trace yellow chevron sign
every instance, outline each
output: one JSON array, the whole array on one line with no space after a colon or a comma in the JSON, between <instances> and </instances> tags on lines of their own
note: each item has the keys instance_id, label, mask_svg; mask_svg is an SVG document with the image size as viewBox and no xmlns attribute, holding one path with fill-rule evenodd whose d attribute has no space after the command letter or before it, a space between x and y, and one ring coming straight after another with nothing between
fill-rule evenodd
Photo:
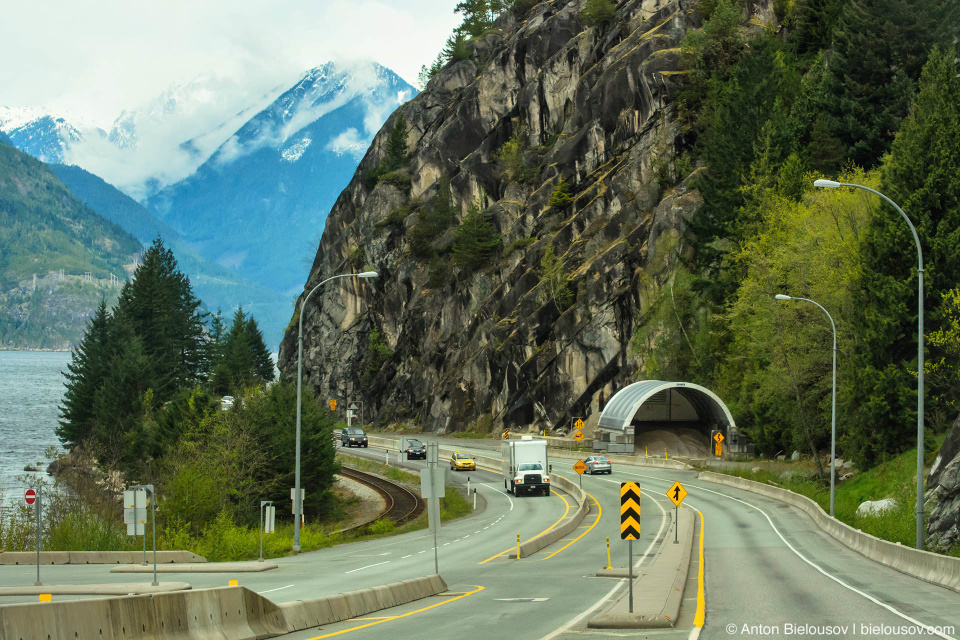
<instances>
[{"instance_id":1,"label":"yellow chevron sign","mask_svg":"<svg viewBox=\"0 0 960 640\"><path fill-rule=\"evenodd\" d=\"M639 485L634 482L625 482L621 484L621 540L640 540L640 518L641 510L640 503L641 491Z\"/></svg>"}]
</instances>

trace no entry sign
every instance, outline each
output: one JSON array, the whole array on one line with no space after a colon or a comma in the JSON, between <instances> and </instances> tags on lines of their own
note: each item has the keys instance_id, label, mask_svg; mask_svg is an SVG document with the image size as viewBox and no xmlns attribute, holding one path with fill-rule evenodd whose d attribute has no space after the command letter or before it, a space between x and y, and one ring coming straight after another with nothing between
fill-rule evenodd
<instances>
[{"instance_id":1,"label":"no entry sign","mask_svg":"<svg viewBox=\"0 0 960 640\"><path fill-rule=\"evenodd\" d=\"M34 489L27 489L25 493L25 502L29 505L33 505L36 500L36 493Z\"/></svg>"}]
</instances>

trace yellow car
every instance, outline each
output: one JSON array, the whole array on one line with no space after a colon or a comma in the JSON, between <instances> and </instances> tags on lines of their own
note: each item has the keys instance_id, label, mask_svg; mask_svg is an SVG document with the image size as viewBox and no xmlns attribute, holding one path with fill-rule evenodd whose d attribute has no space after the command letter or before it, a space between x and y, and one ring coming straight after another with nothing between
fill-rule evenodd
<instances>
[{"instance_id":1,"label":"yellow car","mask_svg":"<svg viewBox=\"0 0 960 640\"><path fill-rule=\"evenodd\" d=\"M454 452L450 460L450 464L451 470L476 470L476 463L469 453L459 452Z\"/></svg>"}]
</instances>

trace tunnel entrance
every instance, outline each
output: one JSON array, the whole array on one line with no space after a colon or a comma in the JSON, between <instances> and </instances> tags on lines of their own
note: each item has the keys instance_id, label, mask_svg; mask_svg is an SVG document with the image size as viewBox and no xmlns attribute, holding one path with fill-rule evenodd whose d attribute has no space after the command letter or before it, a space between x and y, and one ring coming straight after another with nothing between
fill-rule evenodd
<instances>
[{"instance_id":1,"label":"tunnel entrance","mask_svg":"<svg viewBox=\"0 0 960 640\"><path fill-rule=\"evenodd\" d=\"M647 380L631 384L617 392L605 406L598 422L599 436L594 442L594 449L617 453L636 453L662 457L666 454L690 457L706 457L711 451L711 437L714 431L719 431L729 440L724 444L735 444L738 439L736 425L727 407L713 392L694 383Z\"/></svg>"}]
</instances>

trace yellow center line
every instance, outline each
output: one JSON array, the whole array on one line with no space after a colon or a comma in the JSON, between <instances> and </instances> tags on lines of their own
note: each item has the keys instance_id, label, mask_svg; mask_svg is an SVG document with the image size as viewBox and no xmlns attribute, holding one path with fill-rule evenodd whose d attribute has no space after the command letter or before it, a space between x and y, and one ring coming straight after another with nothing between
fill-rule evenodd
<instances>
[{"instance_id":1,"label":"yellow center line","mask_svg":"<svg viewBox=\"0 0 960 640\"><path fill-rule=\"evenodd\" d=\"M598 513L593 524L588 527L581 535L574 539L566 545L543 559L544 560L548 560L576 542L588 533L593 528L597 525L602 515L602 507L595 497L590 494L584 493L597 505Z\"/></svg>"},{"instance_id":2,"label":"yellow center line","mask_svg":"<svg viewBox=\"0 0 960 640\"><path fill-rule=\"evenodd\" d=\"M474 590L452 598L447 599L429 606L403 614L387 618L381 619L376 621L324 635L311 638L308 640L320 640L324 638L328 638L361 629L381 624L387 621L403 618L435 608L474 594L485 589L483 586L475 585L470 585L476 587Z\"/></svg>"},{"instance_id":3,"label":"yellow center line","mask_svg":"<svg viewBox=\"0 0 960 640\"><path fill-rule=\"evenodd\" d=\"M560 524L567 516L571 508L569 503L561 494L551 491L551 495L558 497L562 500L566 506L566 509L563 515L554 523L542 532L524 542L526 542L535 538L548 532ZM514 544L511 547L485 560L477 563L481 565L490 561L508 554L516 549L518 545Z\"/></svg>"},{"instance_id":4,"label":"yellow center line","mask_svg":"<svg viewBox=\"0 0 960 640\"><path fill-rule=\"evenodd\" d=\"M701 526L699 549L698 589L697 602L697 606L694 624L695 627L703 627L705 618L705 602L704 579L704 524L702 511L697 510L700 516Z\"/></svg>"}]
</instances>

